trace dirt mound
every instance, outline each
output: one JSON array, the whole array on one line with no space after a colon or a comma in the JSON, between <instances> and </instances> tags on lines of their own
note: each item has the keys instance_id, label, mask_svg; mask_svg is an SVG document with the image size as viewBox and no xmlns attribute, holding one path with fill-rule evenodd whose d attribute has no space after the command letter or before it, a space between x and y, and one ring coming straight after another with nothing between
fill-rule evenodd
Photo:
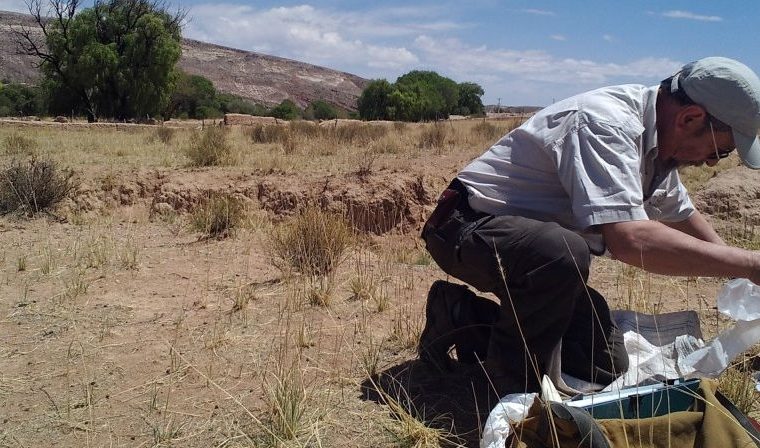
<instances>
[{"instance_id":1,"label":"dirt mound","mask_svg":"<svg viewBox=\"0 0 760 448\"><path fill-rule=\"evenodd\" d=\"M705 187L692 196L694 203L702 213L724 219L741 219L751 223L760 222L760 173L740 166L723 172L708 181Z\"/></svg>"},{"instance_id":2,"label":"dirt mound","mask_svg":"<svg viewBox=\"0 0 760 448\"><path fill-rule=\"evenodd\" d=\"M421 175L389 170L362 177L355 175L344 176L265 174L250 172L199 169L183 171L135 171L118 175L108 175L83 182L79 193L68 206L87 211L145 203L153 213L189 212L212 193L228 194L243 200L255 209L263 210L276 219L290 216L311 205L346 216L358 230L380 234L396 230L404 232L416 231L434 202L436 188L429 186Z\"/></svg>"}]
</instances>

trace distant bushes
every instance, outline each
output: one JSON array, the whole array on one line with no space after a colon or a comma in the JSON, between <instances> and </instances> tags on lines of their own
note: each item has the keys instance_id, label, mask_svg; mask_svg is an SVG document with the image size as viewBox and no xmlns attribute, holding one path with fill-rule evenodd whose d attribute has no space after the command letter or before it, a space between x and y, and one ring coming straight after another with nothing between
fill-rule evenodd
<instances>
[{"instance_id":1,"label":"distant bushes","mask_svg":"<svg viewBox=\"0 0 760 448\"><path fill-rule=\"evenodd\" d=\"M202 119L219 118L228 113L238 113L259 116L269 116L284 120L295 120L301 118L312 120L323 120L348 116L346 112L338 110L330 104L322 100L316 100L304 110L291 100L286 99L270 109L261 105L254 104L238 96L218 92L211 81L203 76L181 73L164 116L166 118L181 118Z\"/></svg>"},{"instance_id":2,"label":"distant bushes","mask_svg":"<svg viewBox=\"0 0 760 448\"><path fill-rule=\"evenodd\" d=\"M47 107L45 95L42 89L39 87L13 83L7 83L5 84L0 84L0 116L20 116L43 115L47 115Z\"/></svg>"},{"instance_id":3,"label":"distant bushes","mask_svg":"<svg viewBox=\"0 0 760 448\"><path fill-rule=\"evenodd\" d=\"M446 119L452 114L467 115L481 115L485 112L481 99L484 91L479 85L471 82L457 83L432 71L412 71L400 77L392 84L383 79L370 82L362 93L358 101L358 107L360 118L368 120L385 120L416 121Z\"/></svg>"},{"instance_id":4,"label":"distant bushes","mask_svg":"<svg viewBox=\"0 0 760 448\"><path fill-rule=\"evenodd\" d=\"M199 75L191 75L180 71L166 107L160 115L165 119L177 118L184 119L211 119L220 118L229 113L237 113L258 116L269 116L284 120L294 120L302 118L308 120L325 120L350 117L352 113L338 108L323 100L316 100L303 109L288 98L271 108L251 102L238 96L217 91L211 80ZM64 98L65 92L48 89L43 86L30 86L22 84L0 83L0 116L41 116L68 115L72 112L64 106L71 103L71 98Z\"/></svg>"}]
</instances>

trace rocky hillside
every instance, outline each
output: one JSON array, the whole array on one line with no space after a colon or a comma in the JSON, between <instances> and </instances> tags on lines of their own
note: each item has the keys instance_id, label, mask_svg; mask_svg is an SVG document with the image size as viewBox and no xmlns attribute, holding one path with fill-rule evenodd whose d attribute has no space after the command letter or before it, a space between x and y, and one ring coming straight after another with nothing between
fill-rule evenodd
<instances>
[{"instance_id":1,"label":"rocky hillside","mask_svg":"<svg viewBox=\"0 0 760 448\"><path fill-rule=\"evenodd\" d=\"M357 99L368 80L351 74L287 59L219 46L184 38L182 44L183 54L178 65L186 72L203 76L211 80L218 90L245 98L253 102L270 106L280 103L284 99L289 98L303 108L315 100L321 99L346 109L355 110ZM34 83L39 75L34 57L17 55L12 33L14 27L35 25L29 15L0 11L0 80Z\"/></svg>"}]
</instances>

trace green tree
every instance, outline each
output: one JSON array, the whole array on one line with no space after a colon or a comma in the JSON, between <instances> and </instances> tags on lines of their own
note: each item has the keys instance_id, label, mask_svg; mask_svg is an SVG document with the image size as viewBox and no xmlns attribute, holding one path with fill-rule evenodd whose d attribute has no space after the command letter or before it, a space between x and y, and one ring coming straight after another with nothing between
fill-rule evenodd
<instances>
[{"instance_id":1,"label":"green tree","mask_svg":"<svg viewBox=\"0 0 760 448\"><path fill-rule=\"evenodd\" d=\"M176 117L198 118L198 119L218 117L221 113L217 106L217 92L212 82L203 76L197 75L190 75L183 72L179 72L175 86L171 94L167 109L164 113L165 118Z\"/></svg>"},{"instance_id":2,"label":"green tree","mask_svg":"<svg viewBox=\"0 0 760 448\"><path fill-rule=\"evenodd\" d=\"M239 113L260 116L265 116L268 112L267 108L261 105L252 103L240 97L231 94L223 93L217 93L218 107L222 113Z\"/></svg>"},{"instance_id":3,"label":"green tree","mask_svg":"<svg viewBox=\"0 0 760 448\"><path fill-rule=\"evenodd\" d=\"M42 115L46 113L46 107L42 90L39 87L13 83L0 85L0 116L17 116Z\"/></svg>"},{"instance_id":4,"label":"green tree","mask_svg":"<svg viewBox=\"0 0 760 448\"><path fill-rule=\"evenodd\" d=\"M369 83L362 93L358 101L358 109L361 119L384 119L410 121L445 119L451 114L458 113L466 106L468 113L482 113L483 107L479 96L483 94L482 88L475 83L465 83L459 84L432 71L412 71L398 78L393 85L384 80L376 80ZM474 112L469 112L471 107Z\"/></svg>"},{"instance_id":5,"label":"green tree","mask_svg":"<svg viewBox=\"0 0 760 448\"><path fill-rule=\"evenodd\" d=\"M318 120L329 120L333 119L338 118L338 111L330 104L325 101L321 100L316 100L310 104L308 108L304 112L304 117L309 117Z\"/></svg>"},{"instance_id":6,"label":"green tree","mask_svg":"<svg viewBox=\"0 0 760 448\"><path fill-rule=\"evenodd\" d=\"M273 108L270 112L271 116L279 119L288 120L293 120L298 118L302 115L300 108L292 101L288 99L285 99L278 105Z\"/></svg>"},{"instance_id":7,"label":"green tree","mask_svg":"<svg viewBox=\"0 0 760 448\"><path fill-rule=\"evenodd\" d=\"M382 120L393 119L392 112L388 109L391 105L391 95L395 89L386 79L381 79L372 81L366 86L358 100L358 111L361 118L367 120Z\"/></svg>"},{"instance_id":8,"label":"green tree","mask_svg":"<svg viewBox=\"0 0 760 448\"><path fill-rule=\"evenodd\" d=\"M482 115L485 111L481 98L484 93L483 88L478 84L470 82L463 82L458 85L459 91L459 97L457 113L463 115Z\"/></svg>"},{"instance_id":9,"label":"green tree","mask_svg":"<svg viewBox=\"0 0 760 448\"><path fill-rule=\"evenodd\" d=\"M414 112L416 116L408 117L411 119L424 120L446 118L456 111L459 99L459 92L457 83L432 71L411 71L397 79L395 85L397 89L404 90L411 95L416 95Z\"/></svg>"},{"instance_id":10,"label":"green tree","mask_svg":"<svg viewBox=\"0 0 760 448\"><path fill-rule=\"evenodd\" d=\"M29 10L44 36L44 42L39 40L34 30L23 28L15 33L22 52L39 58L45 86L51 96L51 108L67 113L72 111L86 114L89 121L96 121L100 116L121 119L157 116L165 110L176 78L175 65L180 56L181 23L184 18L184 12L170 14L162 0L95 0L93 6L78 12L81 0L29 0ZM43 2L48 6L43 14Z\"/></svg>"}]
</instances>

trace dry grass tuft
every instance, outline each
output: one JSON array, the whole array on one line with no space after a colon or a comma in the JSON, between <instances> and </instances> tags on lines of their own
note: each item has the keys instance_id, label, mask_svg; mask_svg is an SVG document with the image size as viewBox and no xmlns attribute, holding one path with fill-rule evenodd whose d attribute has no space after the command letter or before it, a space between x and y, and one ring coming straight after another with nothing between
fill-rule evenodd
<instances>
[{"instance_id":1,"label":"dry grass tuft","mask_svg":"<svg viewBox=\"0 0 760 448\"><path fill-rule=\"evenodd\" d=\"M6 137L3 142L5 153L9 155L29 155L33 154L37 147L37 142L33 139L16 132L14 132Z\"/></svg>"},{"instance_id":2,"label":"dry grass tuft","mask_svg":"<svg viewBox=\"0 0 760 448\"><path fill-rule=\"evenodd\" d=\"M743 413L756 415L760 408L760 397L756 390L756 385L754 380L744 367L740 365L735 365L729 367L719 378L719 390Z\"/></svg>"},{"instance_id":3,"label":"dry grass tuft","mask_svg":"<svg viewBox=\"0 0 760 448\"><path fill-rule=\"evenodd\" d=\"M325 212L315 207L307 207L303 212L289 223L274 229L270 234L269 243L270 254L274 265L284 271L292 270L311 276L321 277L331 275L343 259L347 250L354 242L354 232L345 219L341 216L334 213Z\"/></svg>"},{"instance_id":4,"label":"dry grass tuft","mask_svg":"<svg viewBox=\"0 0 760 448\"><path fill-rule=\"evenodd\" d=\"M386 393L380 391L384 401L390 409L392 418L384 425L386 430L391 437L394 446L406 448L439 448L443 442L448 441L445 432L441 429L429 427L423 422L415 418L412 411L402 404L401 400L397 400L391 397ZM411 403L411 400L403 400L405 402Z\"/></svg>"},{"instance_id":5,"label":"dry grass tuft","mask_svg":"<svg viewBox=\"0 0 760 448\"><path fill-rule=\"evenodd\" d=\"M0 177L0 213L6 213L17 212L26 216L31 216L42 211L48 210L75 192L78 186L75 180L73 171L59 169L57 163L51 160L41 160L32 158L26 161L13 161L3 168Z\"/></svg>"},{"instance_id":6,"label":"dry grass tuft","mask_svg":"<svg viewBox=\"0 0 760 448\"><path fill-rule=\"evenodd\" d=\"M159 126L155 131L151 137L151 140L155 141L159 141L166 145L168 145L173 139L177 131L173 128L163 126Z\"/></svg>"},{"instance_id":7,"label":"dry grass tuft","mask_svg":"<svg viewBox=\"0 0 760 448\"><path fill-rule=\"evenodd\" d=\"M437 122L430 125L426 125L422 130L419 138L418 147L425 149L433 149L437 151L443 151L446 140L448 134L448 130L445 123L441 122Z\"/></svg>"},{"instance_id":8,"label":"dry grass tuft","mask_svg":"<svg viewBox=\"0 0 760 448\"><path fill-rule=\"evenodd\" d=\"M308 428L307 409L307 395L300 369L296 363L293 365L287 368L281 365L267 380L265 388L271 427L270 435L274 446L278 446L283 441L295 440Z\"/></svg>"},{"instance_id":9,"label":"dry grass tuft","mask_svg":"<svg viewBox=\"0 0 760 448\"><path fill-rule=\"evenodd\" d=\"M233 164L235 160L232 146L229 141L227 128L219 126L208 126L200 131L193 131L189 146L185 148L185 155L189 158L191 166L215 166Z\"/></svg>"},{"instance_id":10,"label":"dry grass tuft","mask_svg":"<svg viewBox=\"0 0 760 448\"><path fill-rule=\"evenodd\" d=\"M472 134L479 138L487 140L494 140L502 135L501 131L498 127L493 124L484 120L477 123L471 130Z\"/></svg>"},{"instance_id":11,"label":"dry grass tuft","mask_svg":"<svg viewBox=\"0 0 760 448\"><path fill-rule=\"evenodd\" d=\"M202 233L205 237L220 238L231 236L234 232L244 221L246 214L245 207L241 200L229 195L216 193L211 193L201 205L195 208L191 216L191 224L194 229Z\"/></svg>"},{"instance_id":12,"label":"dry grass tuft","mask_svg":"<svg viewBox=\"0 0 760 448\"><path fill-rule=\"evenodd\" d=\"M290 129L287 127L279 125L266 125L258 124L247 129L246 134L253 143L260 144L282 143L283 142L290 137Z\"/></svg>"}]
</instances>

